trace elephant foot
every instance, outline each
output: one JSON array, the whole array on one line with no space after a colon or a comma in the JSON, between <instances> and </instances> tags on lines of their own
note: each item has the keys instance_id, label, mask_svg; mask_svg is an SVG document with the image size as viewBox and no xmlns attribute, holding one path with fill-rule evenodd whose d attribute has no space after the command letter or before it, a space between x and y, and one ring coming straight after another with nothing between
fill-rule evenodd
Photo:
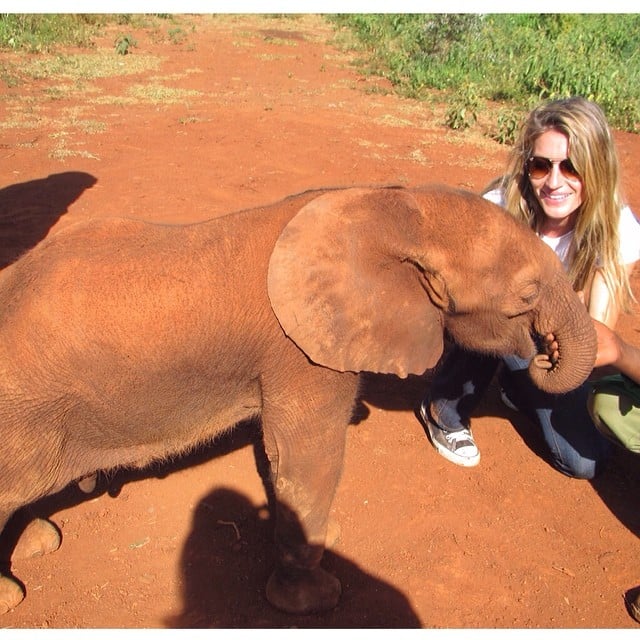
<instances>
[{"instance_id":1,"label":"elephant foot","mask_svg":"<svg viewBox=\"0 0 640 640\"><path fill-rule=\"evenodd\" d=\"M14 549L12 556L12 560L16 560L27 559L44 555L55 551L60 547L61 541L61 535L56 526L47 520L41 519L35 519L29 523L20 537Z\"/></svg>"},{"instance_id":2,"label":"elephant foot","mask_svg":"<svg viewBox=\"0 0 640 640\"><path fill-rule=\"evenodd\" d=\"M307 569L276 569L269 578L266 589L266 597L271 605L287 613L303 615L328 611L334 608L338 603L341 593L341 585L339 580L321 568Z\"/></svg>"},{"instance_id":3,"label":"elephant foot","mask_svg":"<svg viewBox=\"0 0 640 640\"><path fill-rule=\"evenodd\" d=\"M24 598L24 593L20 585L15 581L5 576L0 576L0 615L8 612L15 608Z\"/></svg>"}]
</instances>

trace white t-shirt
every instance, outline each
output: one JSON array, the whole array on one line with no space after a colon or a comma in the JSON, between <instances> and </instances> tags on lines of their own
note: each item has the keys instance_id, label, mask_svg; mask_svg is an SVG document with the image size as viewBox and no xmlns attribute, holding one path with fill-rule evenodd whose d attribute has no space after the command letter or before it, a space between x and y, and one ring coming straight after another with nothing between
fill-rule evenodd
<instances>
[{"instance_id":1,"label":"white t-shirt","mask_svg":"<svg viewBox=\"0 0 640 640\"><path fill-rule=\"evenodd\" d=\"M619 226L620 248L620 263L626 265L640 260L640 223L636 218L631 209L625 205L621 210ZM569 252L574 231L573 230L559 237L549 237L538 234L545 244L551 247L559 258L566 270L568 270L570 258ZM503 189L494 189L483 195L486 199L504 208L506 204Z\"/></svg>"}]
</instances>

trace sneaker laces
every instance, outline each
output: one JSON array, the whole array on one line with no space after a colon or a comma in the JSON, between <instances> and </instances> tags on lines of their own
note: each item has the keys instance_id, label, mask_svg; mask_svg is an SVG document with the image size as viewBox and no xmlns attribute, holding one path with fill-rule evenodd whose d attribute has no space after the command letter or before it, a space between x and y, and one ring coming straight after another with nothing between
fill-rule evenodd
<instances>
[{"instance_id":1,"label":"sneaker laces","mask_svg":"<svg viewBox=\"0 0 640 640\"><path fill-rule=\"evenodd\" d=\"M471 435L471 433L468 429L459 430L450 432L444 432L445 438L448 442L456 445L456 449L466 446L475 447L475 444Z\"/></svg>"}]
</instances>

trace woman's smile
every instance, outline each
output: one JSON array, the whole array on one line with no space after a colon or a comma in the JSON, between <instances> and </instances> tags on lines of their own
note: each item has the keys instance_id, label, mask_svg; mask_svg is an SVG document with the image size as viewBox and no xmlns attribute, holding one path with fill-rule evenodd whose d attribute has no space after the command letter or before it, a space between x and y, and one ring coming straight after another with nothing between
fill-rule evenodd
<instances>
[{"instance_id":1,"label":"woman's smile","mask_svg":"<svg viewBox=\"0 0 640 640\"><path fill-rule=\"evenodd\" d=\"M578 179L569 179L562 173L559 162L569 157L569 145L567 136L558 130L550 129L539 136L534 143L533 156L549 159L553 163L547 175L540 178L529 177L536 196L545 214L545 218L542 222L540 232L547 236L558 237L567 233L573 229L575 225L579 208L582 203L582 182Z\"/></svg>"}]
</instances>

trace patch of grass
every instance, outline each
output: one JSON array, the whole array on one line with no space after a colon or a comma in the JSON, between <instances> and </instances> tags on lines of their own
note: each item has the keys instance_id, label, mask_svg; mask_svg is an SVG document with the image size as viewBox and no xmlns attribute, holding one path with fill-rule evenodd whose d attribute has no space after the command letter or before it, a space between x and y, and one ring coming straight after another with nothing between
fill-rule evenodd
<instances>
[{"instance_id":1,"label":"patch of grass","mask_svg":"<svg viewBox=\"0 0 640 640\"><path fill-rule=\"evenodd\" d=\"M268 53L262 53L255 56L259 60L268 62L273 61L280 61L290 59L293 57L291 56L287 56L282 54Z\"/></svg>"},{"instance_id":2,"label":"patch of grass","mask_svg":"<svg viewBox=\"0 0 640 640\"><path fill-rule=\"evenodd\" d=\"M201 92L194 90L189 90L173 88L158 84L138 84L128 88L128 93L131 97L140 102L159 103L167 104L184 102L187 98L200 96Z\"/></svg>"},{"instance_id":3,"label":"patch of grass","mask_svg":"<svg viewBox=\"0 0 640 640\"><path fill-rule=\"evenodd\" d=\"M386 114L382 116L375 119L375 123L385 126L396 127L411 127L415 126L413 122L390 114Z\"/></svg>"},{"instance_id":4,"label":"patch of grass","mask_svg":"<svg viewBox=\"0 0 640 640\"><path fill-rule=\"evenodd\" d=\"M419 99L434 90L442 91L451 103L446 120L449 126L464 128L480 121L479 112L491 102L527 112L535 102L579 94L600 104L613 127L629 131L640 131L640 14L350 14L329 16L338 30L336 37L343 45L360 51L360 68L363 73L381 75L389 79L400 93ZM512 122L510 117L498 124L498 138L509 139ZM460 88L474 86L477 100L470 101L460 94Z\"/></svg>"},{"instance_id":5,"label":"patch of grass","mask_svg":"<svg viewBox=\"0 0 640 640\"><path fill-rule=\"evenodd\" d=\"M99 31L104 22L101 16L86 14L1 14L0 19L0 48L19 50L26 50L30 52L44 52L49 51L57 45L70 45L82 47L88 47L92 45L92 40Z\"/></svg>"},{"instance_id":6,"label":"patch of grass","mask_svg":"<svg viewBox=\"0 0 640 640\"><path fill-rule=\"evenodd\" d=\"M103 32L104 28L109 25L127 26L131 28L151 28L163 21L174 22L175 17L168 14L83 14L79 13L55 14L8 14L0 14L0 49L22 50L30 52L51 52L62 46L72 46L84 48L92 48L94 39Z\"/></svg>"},{"instance_id":7,"label":"patch of grass","mask_svg":"<svg viewBox=\"0 0 640 640\"><path fill-rule=\"evenodd\" d=\"M19 71L16 66L11 64L5 63L0 63L0 80L6 87L10 88L18 86L21 83Z\"/></svg>"},{"instance_id":8,"label":"patch of grass","mask_svg":"<svg viewBox=\"0 0 640 640\"><path fill-rule=\"evenodd\" d=\"M295 40L280 36L276 36L267 34L263 38L265 42L272 44L281 46L296 47L299 45Z\"/></svg>"},{"instance_id":9,"label":"patch of grass","mask_svg":"<svg viewBox=\"0 0 640 640\"><path fill-rule=\"evenodd\" d=\"M62 161L70 157L79 157L97 160L99 160L98 156L84 149L73 149L69 147L69 133L65 131L62 131L49 136L55 140L53 149L49 153L50 158Z\"/></svg>"},{"instance_id":10,"label":"patch of grass","mask_svg":"<svg viewBox=\"0 0 640 640\"><path fill-rule=\"evenodd\" d=\"M157 69L163 59L153 56L144 55L129 56L125 59L109 53L99 51L95 53L57 55L50 57L36 58L29 61L22 67L22 74L35 79L42 79L52 77L66 78L74 80L100 78L139 73Z\"/></svg>"},{"instance_id":11,"label":"patch of grass","mask_svg":"<svg viewBox=\"0 0 640 640\"><path fill-rule=\"evenodd\" d=\"M171 43L176 45L183 44L187 39L187 34L181 27L177 27L172 29L169 29L167 34L169 39Z\"/></svg>"},{"instance_id":12,"label":"patch of grass","mask_svg":"<svg viewBox=\"0 0 640 640\"><path fill-rule=\"evenodd\" d=\"M75 107L73 108L67 109L62 112L62 120L66 127L81 131L86 134L93 135L105 132L107 129L107 123L90 118L86 119L81 117L82 113L85 109L81 108Z\"/></svg>"},{"instance_id":13,"label":"patch of grass","mask_svg":"<svg viewBox=\"0 0 640 640\"><path fill-rule=\"evenodd\" d=\"M54 132L49 135L51 146L50 157L62 161L72 157L100 159L86 147L86 136L104 134L108 129L109 124L92 117L94 104L113 104L123 106L142 103L165 104L180 103L201 93L194 91L187 91L164 85L158 75L148 84L129 85L128 93L118 96L103 95L102 84L93 81L103 78L157 72L164 58L143 54L127 55L137 43L128 30L138 29L135 36L147 38L158 28L158 18L154 16L119 15L103 16L5 16L0 16L0 48L16 50L6 55L0 64L0 80L7 86L18 86L34 80L50 80L41 84L37 97L30 92L0 92L0 99L6 102L5 118L0 123L0 130L17 129L32 131L47 129ZM103 38L100 28L109 26L114 35L118 32L114 25L125 27L111 48L97 48L89 36L98 34ZM54 119L48 101L66 100L82 95L82 106L63 108ZM171 31L168 39L177 44L183 38L178 31ZM164 78L168 85L185 74ZM203 73L198 69L190 69L185 73ZM38 144L38 137L31 144ZM177 23L171 18L172 26Z\"/></svg>"}]
</instances>

